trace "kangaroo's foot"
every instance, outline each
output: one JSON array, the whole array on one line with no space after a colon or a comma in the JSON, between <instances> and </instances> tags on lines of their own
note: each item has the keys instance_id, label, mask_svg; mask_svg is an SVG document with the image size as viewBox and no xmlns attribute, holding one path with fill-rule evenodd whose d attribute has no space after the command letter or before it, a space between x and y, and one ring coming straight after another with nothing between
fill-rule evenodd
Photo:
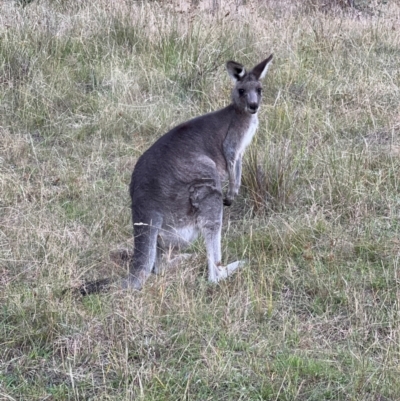
<instances>
[{"instance_id":1,"label":"kangaroo's foot","mask_svg":"<svg viewBox=\"0 0 400 401\"><path fill-rule=\"evenodd\" d=\"M240 261L236 261L229 264L225 266L216 266L216 276L215 280L211 280L214 282L218 282L232 275L238 268L243 267L246 263L246 261L242 260Z\"/></svg>"},{"instance_id":2,"label":"kangaroo's foot","mask_svg":"<svg viewBox=\"0 0 400 401\"><path fill-rule=\"evenodd\" d=\"M142 271L137 271L133 273L129 273L128 277L121 280L121 286L123 289L134 290L141 290L146 280L151 273L146 271L147 270L140 270Z\"/></svg>"}]
</instances>

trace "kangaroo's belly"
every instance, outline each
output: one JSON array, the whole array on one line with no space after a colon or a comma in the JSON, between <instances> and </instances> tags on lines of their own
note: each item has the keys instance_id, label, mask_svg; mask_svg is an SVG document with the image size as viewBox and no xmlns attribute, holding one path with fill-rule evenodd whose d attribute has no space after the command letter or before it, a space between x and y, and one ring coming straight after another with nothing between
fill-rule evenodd
<instances>
[{"instance_id":1,"label":"kangaroo's belly","mask_svg":"<svg viewBox=\"0 0 400 401\"><path fill-rule=\"evenodd\" d=\"M187 247L195 240L196 240L199 234L199 230L193 222L179 227L175 227L168 225L163 225L162 229L158 232L158 239L159 245L166 249L167 248L176 248L183 249Z\"/></svg>"}]
</instances>

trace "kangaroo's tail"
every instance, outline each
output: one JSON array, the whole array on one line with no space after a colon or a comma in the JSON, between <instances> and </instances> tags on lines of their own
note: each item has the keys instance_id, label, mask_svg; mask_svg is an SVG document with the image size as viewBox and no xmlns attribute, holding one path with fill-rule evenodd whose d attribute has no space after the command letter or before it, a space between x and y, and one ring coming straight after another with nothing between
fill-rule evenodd
<instances>
[{"instance_id":1,"label":"kangaroo's tail","mask_svg":"<svg viewBox=\"0 0 400 401\"><path fill-rule=\"evenodd\" d=\"M80 294L84 296L92 294L101 293L107 292L110 288L112 284L118 280L118 278L113 278L109 278L101 279L93 281L85 282L78 287L74 287L68 288L63 290L61 294L63 296L69 292L76 294Z\"/></svg>"}]
</instances>

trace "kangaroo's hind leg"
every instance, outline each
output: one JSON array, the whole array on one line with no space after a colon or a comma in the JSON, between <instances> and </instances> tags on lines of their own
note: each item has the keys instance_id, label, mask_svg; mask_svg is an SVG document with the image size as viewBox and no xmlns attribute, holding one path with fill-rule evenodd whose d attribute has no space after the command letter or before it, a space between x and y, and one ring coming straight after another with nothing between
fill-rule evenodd
<instances>
[{"instance_id":1,"label":"kangaroo's hind leg","mask_svg":"<svg viewBox=\"0 0 400 401\"><path fill-rule=\"evenodd\" d=\"M158 233L162 225L162 218L160 214L156 213L152 213L147 216L141 216L141 218L134 218L134 252L129 271L129 276L123 286L136 289L141 289L143 285L152 271L157 259L157 239Z\"/></svg>"},{"instance_id":2,"label":"kangaroo's hind leg","mask_svg":"<svg viewBox=\"0 0 400 401\"><path fill-rule=\"evenodd\" d=\"M200 229L205 240L208 263L208 280L211 282L217 282L231 275L236 269L245 263L242 261L236 261L226 266L222 266L221 259L221 237L223 206L223 197L220 185L218 180L208 180L205 182L192 186L191 191L191 202L193 207L197 209L197 221Z\"/></svg>"}]
</instances>

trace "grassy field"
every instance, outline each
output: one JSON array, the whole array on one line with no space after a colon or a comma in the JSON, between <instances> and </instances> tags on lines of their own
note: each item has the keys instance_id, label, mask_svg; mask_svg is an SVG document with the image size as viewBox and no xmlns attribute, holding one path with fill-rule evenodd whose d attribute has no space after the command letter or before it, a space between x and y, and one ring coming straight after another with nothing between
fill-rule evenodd
<instances>
[{"instance_id":1,"label":"grassy field","mask_svg":"<svg viewBox=\"0 0 400 401\"><path fill-rule=\"evenodd\" d=\"M310 1L247 1L245 5L221 0L221 9L212 11L202 0L193 4L94 0L89 1L35 0L30 3L7 1L0 3L0 400L352 400L389 401L400 400L400 88L400 7L394 2L355 9L323 9ZM128 186L137 157L161 135L178 123L228 104L231 84L223 64L230 58L251 67L273 52L275 57L264 84L264 99L257 136L245 155L241 195L231 208L225 208L223 247L225 262L245 258L249 264L221 285L208 285L205 249L201 240L193 245L191 259L161 276L151 276L142 292L123 291L113 286L108 293L81 297L71 293L61 296L62 290L87 280L126 274L127 265L120 253L133 245Z\"/></svg>"}]
</instances>

